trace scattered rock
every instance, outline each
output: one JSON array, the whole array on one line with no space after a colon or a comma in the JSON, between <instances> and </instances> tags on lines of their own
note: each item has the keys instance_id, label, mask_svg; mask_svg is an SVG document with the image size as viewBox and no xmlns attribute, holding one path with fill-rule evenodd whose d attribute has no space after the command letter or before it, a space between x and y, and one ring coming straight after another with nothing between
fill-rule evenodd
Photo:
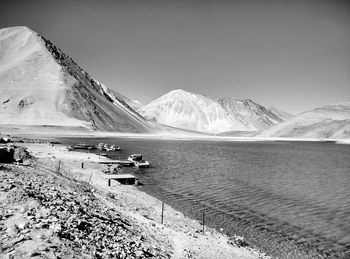
<instances>
[{"instance_id":1,"label":"scattered rock","mask_svg":"<svg viewBox=\"0 0 350 259\"><path fill-rule=\"evenodd\" d=\"M241 247L247 246L249 244L245 241L244 237L239 236L237 235L232 236L234 237L229 237L228 242L230 244L234 246Z\"/></svg>"},{"instance_id":2,"label":"scattered rock","mask_svg":"<svg viewBox=\"0 0 350 259\"><path fill-rule=\"evenodd\" d=\"M42 258L76 258L80 257L93 258L169 258L169 246L163 245L161 241L145 236L142 231L131 219L121 215L121 213L109 207L98 199L90 191L91 186L80 184L70 180L52 176L46 171L42 171L38 168L13 167L11 171L0 171L0 191L6 192L8 204L21 204L19 208L12 211L7 209L5 204L0 204L0 225L18 214L21 220L11 227L5 228L0 228L0 236L6 236L7 251L12 250L16 253L21 253L17 249L21 242L25 245L26 240L31 239L35 247L31 247L23 254L16 258L38 257ZM29 200L34 201L36 205L31 207L27 206L25 210L22 204L28 204Z\"/></svg>"}]
</instances>

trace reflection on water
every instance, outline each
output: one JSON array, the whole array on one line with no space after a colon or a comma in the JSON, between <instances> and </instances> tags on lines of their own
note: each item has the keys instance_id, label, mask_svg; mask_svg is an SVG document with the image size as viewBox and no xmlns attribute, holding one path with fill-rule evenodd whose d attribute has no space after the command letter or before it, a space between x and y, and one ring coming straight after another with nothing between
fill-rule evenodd
<instances>
[{"instance_id":1,"label":"reflection on water","mask_svg":"<svg viewBox=\"0 0 350 259\"><path fill-rule=\"evenodd\" d=\"M90 143L106 142L120 145L124 151L112 153L115 158L125 158L132 153L142 153L145 159L153 163L150 169L139 169L131 168L122 170L134 173L144 185L140 188L148 193L158 197L190 216L197 218L205 211L208 224L217 228L224 228L228 234L235 233L245 236L251 244L261 248L266 252L284 258L345 258L350 251L350 147L346 145L339 145L328 143L250 142L177 141L121 139L93 139Z\"/></svg>"}]
</instances>

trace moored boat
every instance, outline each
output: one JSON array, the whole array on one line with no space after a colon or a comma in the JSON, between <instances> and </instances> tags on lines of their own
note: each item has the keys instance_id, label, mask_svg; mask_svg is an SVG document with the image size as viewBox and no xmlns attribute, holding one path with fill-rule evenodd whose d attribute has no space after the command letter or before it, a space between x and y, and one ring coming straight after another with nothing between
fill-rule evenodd
<instances>
[{"instance_id":1,"label":"moored boat","mask_svg":"<svg viewBox=\"0 0 350 259\"><path fill-rule=\"evenodd\" d=\"M102 143L100 143L97 145L97 149L102 150L100 151L105 151L104 146L106 144Z\"/></svg>"},{"instance_id":2,"label":"moored boat","mask_svg":"<svg viewBox=\"0 0 350 259\"><path fill-rule=\"evenodd\" d=\"M149 161L143 160L139 160L141 161L136 161L134 162L135 166L139 167L140 168L146 168L150 167L150 165Z\"/></svg>"},{"instance_id":3,"label":"moored boat","mask_svg":"<svg viewBox=\"0 0 350 259\"><path fill-rule=\"evenodd\" d=\"M128 158L128 160L133 162L137 161L142 160L142 154L131 154Z\"/></svg>"},{"instance_id":4,"label":"moored boat","mask_svg":"<svg viewBox=\"0 0 350 259\"><path fill-rule=\"evenodd\" d=\"M150 165L149 161L143 160L142 158L142 154L133 154L128 157L128 160L134 162L135 166L140 167L150 167Z\"/></svg>"},{"instance_id":5,"label":"moored boat","mask_svg":"<svg viewBox=\"0 0 350 259\"><path fill-rule=\"evenodd\" d=\"M111 146L112 151L119 151L122 149L118 146L114 145Z\"/></svg>"},{"instance_id":6,"label":"moored boat","mask_svg":"<svg viewBox=\"0 0 350 259\"><path fill-rule=\"evenodd\" d=\"M100 143L97 145L97 149L101 150L102 151L119 151L122 149L119 146L102 143Z\"/></svg>"}]
</instances>

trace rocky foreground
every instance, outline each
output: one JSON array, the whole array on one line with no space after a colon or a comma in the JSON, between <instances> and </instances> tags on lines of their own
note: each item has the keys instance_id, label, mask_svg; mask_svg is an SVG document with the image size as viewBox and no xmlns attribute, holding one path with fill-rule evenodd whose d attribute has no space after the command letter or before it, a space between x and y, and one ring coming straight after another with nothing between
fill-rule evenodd
<instances>
[{"instance_id":1,"label":"rocky foreground","mask_svg":"<svg viewBox=\"0 0 350 259\"><path fill-rule=\"evenodd\" d=\"M0 241L1 247L0 253L5 258L25 258L29 257L42 258L146 258L154 257L159 258L171 258L171 250L169 244L144 235L142 229L137 226L133 220L122 214L114 208L105 204L95 196L94 189L87 184L70 180L55 173L49 174L36 166L26 167L11 165L2 165L0 169L0 197L1 201L0 214Z\"/></svg>"}]
</instances>

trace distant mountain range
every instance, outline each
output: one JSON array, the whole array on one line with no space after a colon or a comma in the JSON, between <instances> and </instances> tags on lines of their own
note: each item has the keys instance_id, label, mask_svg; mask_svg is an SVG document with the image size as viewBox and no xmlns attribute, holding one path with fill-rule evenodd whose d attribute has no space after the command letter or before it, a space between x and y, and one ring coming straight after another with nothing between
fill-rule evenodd
<instances>
[{"instance_id":1,"label":"distant mountain range","mask_svg":"<svg viewBox=\"0 0 350 259\"><path fill-rule=\"evenodd\" d=\"M162 132L183 133L200 132L208 134L219 134L225 136L285 137L300 138L350 138L350 102L322 106L295 116L275 108L264 107L249 99L242 100L229 97L225 97L215 100L199 94L190 93L183 90L174 90L144 106L116 91L108 88L92 77L67 55L45 38L25 27L13 27L0 30L0 125L29 125L85 128L94 131L104 131L138 133L158 133Z\"/></svg>"},{"instance_id":2,"label":"distant mountain range","mask_svg":"<svg viewBox=\"0 0 350 259\"><path fill-rule=\"evenodd\" d=\"M210 98L199 94L192 93L179 89L170 92L137 110L144 117L155 122L189 130L213 133L221 133L227 131L255 131L263 129L280 122L293 116L288 113L264 107L248 99L241 100L232 98L223 98L216 100Z\"/></svg>"},{"instance_id":3,"label":"distant mountain range","mask_svg":"<svg viewBox=\"0 0 350 259\"><path fill-rule=\"evenodd\" d=\"M256 134L259 137L278 137L301 138L330 138L339 139L350 138L350 102L345 102L336 104L322 106L302 113L286 121L273 126Z\"/></svg>"}]
</instances>

